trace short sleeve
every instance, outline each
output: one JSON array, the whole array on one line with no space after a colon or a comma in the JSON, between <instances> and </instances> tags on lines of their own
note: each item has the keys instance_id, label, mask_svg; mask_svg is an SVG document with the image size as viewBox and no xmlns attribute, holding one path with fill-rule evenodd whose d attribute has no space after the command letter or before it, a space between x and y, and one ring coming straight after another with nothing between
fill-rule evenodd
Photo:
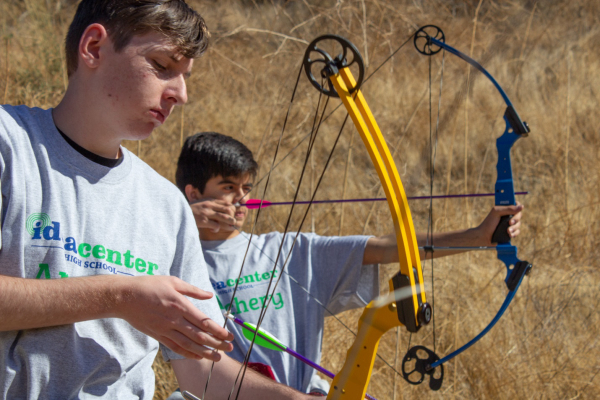
<instances>
[{"instance_id":1,"label":"short sleeve","mask_svg":"<svg viewBox=\"0 0 600 400\"><path fill-rule=\"evenodd\" d=\"M318 290L326 305L328 310L336 314L343 311L364 307L373 299L379 295L379 264L362 265L365 247L370 236L323 237L316 235L311 235L306 239L310 241L310 263L311 273L319 286Z\"/></svg>"}]
</instances>

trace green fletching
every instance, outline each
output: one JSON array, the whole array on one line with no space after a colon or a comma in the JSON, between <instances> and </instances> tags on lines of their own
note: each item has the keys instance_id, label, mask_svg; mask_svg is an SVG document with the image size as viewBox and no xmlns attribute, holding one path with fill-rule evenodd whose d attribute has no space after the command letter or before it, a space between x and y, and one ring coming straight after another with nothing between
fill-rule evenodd
<instances>
[{"instance_id":1,"label":"green fletching","mask_svg":"<svg viewBox=\"0 0 600 400\"><path fill-rule=\"evenodd\" d=\"M256 337L255 344L272 350L279 351L284 351L287 347L283 344L271 334L266 331L260 328ZM254 333L256 330L256 325L246 322L244 322L243 334L246 339L252 341L254 337ZM262 338L264 337L268 338L269 340Z\"/></svg>"}]
</instances>

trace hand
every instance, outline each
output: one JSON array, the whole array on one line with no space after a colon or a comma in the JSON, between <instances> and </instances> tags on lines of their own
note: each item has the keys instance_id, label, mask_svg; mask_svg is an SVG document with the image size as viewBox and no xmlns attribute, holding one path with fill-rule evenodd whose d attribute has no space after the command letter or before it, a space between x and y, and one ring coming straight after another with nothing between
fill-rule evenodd
<instances>
[{"instance_id":1,"label":"hand","mask_svg":"<svg viewBox=\"0 0 600 400\"><path fill-rule=\"evenodd\" d=\"M236 209L234 205L222 200L200 200L190 205L195 218L196 222L198 228L207 228L216 233L222 230L229 231L234 231L236 221L234 217Z\"/></svg>"},{"instance_id":2,"label":"hand","mask_svg":"<svg viewBox=\"0 0 600 400\"><path fill-rule=\"evenodd\" d=\"M492 236L499 223L502 216L509 215L513 215L509 222L509 226L507 232L512 239L520 234L520 229L522 213L524 206L518 202L517 205L511 206L494 206L490 212L484 220L476 229L478 232L477 236L481 241L478 245L485 246L489 246L493 245L492 240Z\"/></svg>"},{"instance_id":3,"label":"hand","mask_svg":"<svg viewBox=\"0 0 600 400\"><path fill-rule=\"evenodd\" d=\"M195 359L201 359L205 358L214 361L219 361L221 356L216 350L230 351L234 348L231 343L225 342L234 340L232 334L210 319L193 305L185 296L201 300L212 299L213 293L202 290L175 277L165 276L149 276L144 277L124 278L116 285L117 295L120 301L117 307L118 311L116 316L124 319L137 329L162 343L174 351L188 358Z\"/></svg>"}]
</instances>

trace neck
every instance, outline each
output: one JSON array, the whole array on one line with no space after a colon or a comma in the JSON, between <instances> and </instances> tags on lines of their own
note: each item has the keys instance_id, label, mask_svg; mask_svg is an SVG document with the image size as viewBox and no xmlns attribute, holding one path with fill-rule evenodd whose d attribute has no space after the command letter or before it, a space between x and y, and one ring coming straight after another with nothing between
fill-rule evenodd
<instances>
[{"instance_id":1,"label":"neck","mask_svg":"<svg viewBox=\"0 0 600 400\"><path fill-rule=\"evenodd\" d=\"M212 230L205 228L199 228L200 239L206 241L219 241L228 240L232 239L236 237L240 234L240 230L237 229L233 231L223 231L213 232Z\"/></svg>"},{"instance_id":2,"label":"neck","mask_svg":"<svg viewBox=\"0 0 600 400\"><path fill-rule=\"evenodd\" d=\"M68 89L60 103L53 109L52 113L55 125L67 136L81 147L93 153L106 158L118 158L120 153L121 139L111 130L110 121L106 116L97 115L97 107L89 93L94 93L93 88L84 88L80 85L70 83Z\"/></svg>"}]
</instances>

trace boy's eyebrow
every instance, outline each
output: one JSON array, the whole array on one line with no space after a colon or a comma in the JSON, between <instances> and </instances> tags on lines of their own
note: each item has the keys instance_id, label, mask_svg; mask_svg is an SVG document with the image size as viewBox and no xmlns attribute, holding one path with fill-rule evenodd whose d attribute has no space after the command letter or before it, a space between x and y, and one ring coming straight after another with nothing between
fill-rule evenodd
<instances>
[{"instance_id":1,"label":"boy's eyebrow","mask_svg":"<svg viewBox=\"0 0 600 400\"><path fill-rule=\"evenodd\" d=\"M237 185L238 183L226 178L225 178L218 183L219 184L232 184ZM243 186L248 186L253 187L253 183L244 183Z\"/></svg>"}]
</instances>

